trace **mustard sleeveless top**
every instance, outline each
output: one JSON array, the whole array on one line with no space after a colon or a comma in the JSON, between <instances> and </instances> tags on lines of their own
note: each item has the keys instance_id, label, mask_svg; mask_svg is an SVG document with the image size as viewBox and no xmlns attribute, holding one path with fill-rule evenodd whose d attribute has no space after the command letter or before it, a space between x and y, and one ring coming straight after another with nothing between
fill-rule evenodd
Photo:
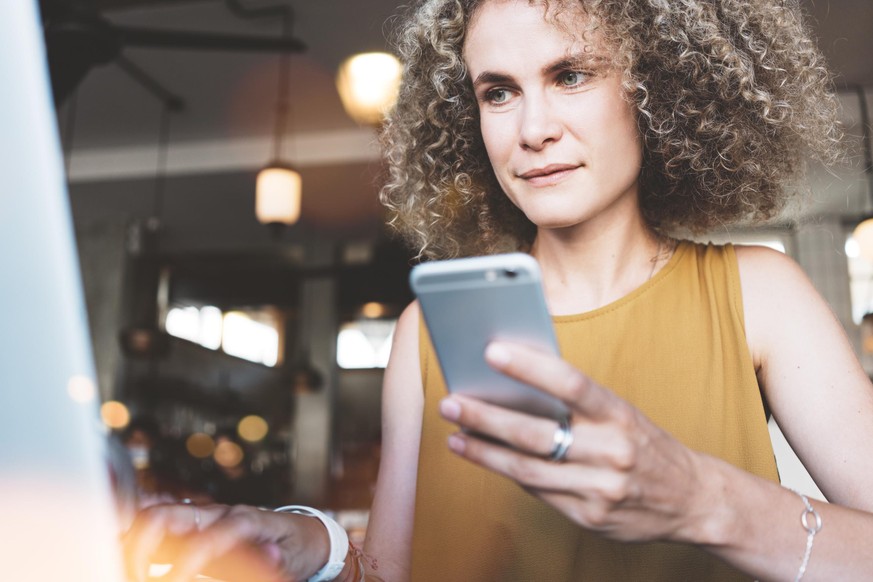
<instances>
[{"instance_id":1,"label":"mustard sleeveless top","mask_svg":"<svg viewBox=\"0 0 873 582\"><path fill-rule=\"evenodd\" d=\"M563 357L645 413L651 420L691 448L721 458L756 475L779 482L761 395L746 340L736 254L733 247L680 242L672 258L653 278L623 298L591 312L553 318ZM458 429L438 416L438 403L447 393L436 357L422 323L420 350L425 402L417 486L413 543L412 580L450 582L513 581L721 581L750 579L704 551L687 545L662 543L628 544L611 541L585 530L505 478L456 457L446 446L447 437Z\"/></svg>"}]
</instances>

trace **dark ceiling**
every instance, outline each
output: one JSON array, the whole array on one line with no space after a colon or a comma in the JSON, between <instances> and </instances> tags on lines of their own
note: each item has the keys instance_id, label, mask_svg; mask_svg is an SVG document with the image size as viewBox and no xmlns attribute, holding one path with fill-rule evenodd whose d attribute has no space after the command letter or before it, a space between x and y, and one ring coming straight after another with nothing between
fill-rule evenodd
<instances>
[{"instance_id":1,"label":"dark ceiling","mask_svg":"<svg viewBox=\"0 0 873 582\"><path fill-rule=\"evenodd\" d=\"M234 51L211 51L128 48L122 53L170 91L184 99L188 107L183 119L174 126L174 136L181 140L219 139L270 132L276 75L276 55ZM332 81L339 61L357 51L386 49L385 32L401 0L292 0L286 3L273 0L236 0L240 4L253 9L290 4L296 15L293 34L308 46L306 53L292 57L293 130L302 133L355 128L341 110ZM113 64L89 72L82 94L77 142L78 147L116 146L122 144L149 142L154 136L154 121L147 116L150 98ZM110 21L125 25L165 29L205 31L272 37L280 35L282 25L278 19L242 19L232 13L222 0L91 0ZM873 3L869 0L802 0L803 8L809 13L823 51L838 74L839 86L873 86Z\"/></svg>"},{"instance_id":2,"label":"dark ceiling","mask_svg":"<svg viewBox=\"0 0 873 582\"><path fill-rule=\"evenodd\" d=\"M376 194L375 184L361 182L361 164L376 164L375 132L348 119L342 108L334 84L337 67L344 58L356 52L387 49L391 20L402 0L231 0L252 10L285 5L294 8L293 36L305 43L307 51L290 56L290 116L285 151L290 160L304 168L317 167L331 176L331 189L374 201ZM254 171L270 157L279 61L276 53L266 52L144 48L124 47L122 56L167 91L183 100L186 108L172 116L171 144L167 165L169 173L204 172L203 167ZM66 148L72 152L70 168L73 181L108 180L116 170L120 179L153 176L162 103L116 61L90 69L73 97L60 108L60 120ZM280 18L239 18L223 0L78 0L99 8L109 21L126 26L278 38L282 33ZM851 91L858 85L873 89L873 0L802 0L823 51L837 74L838 86ZM323 199L333 202L313 212L329 213L337 208L335 195L306 191L313 209ZM378 203L365 206L378 214ZM42 0L57 3L77 0Z\"/></svg>"},{"instance_id":3,"label":"dark ceiling","mask_svg":"<svg viewBox=\"0 0 873 582\"><path fill-rule=\"evenodd\" d=\"M174 138L184 141L227 138L270 133L276 96L278 53L237 50L202 50L124 46L121 55L186 103L186 110L174 126ZM356 52L386 49L385 24L396 10L399 0L294 0L290 2L239 0L235 3L257 10L267 6L292 6L294 17L292 35L306 44L306 51L291 56L292 131L301 133L357 128L342 110L334 85L335 70L343 59ZM154 98L115 62L91 69L79 91L76 147L92 148L153 141L155 124L147 115L155 106ZM124 26L162 30L225 34L277 40L283 31L280 17L242 18L229 9L224 0L92 0L104 9L103 16L110 22ZM69 0L45 0L63 3Z\"/></svg>"}]
</instances>

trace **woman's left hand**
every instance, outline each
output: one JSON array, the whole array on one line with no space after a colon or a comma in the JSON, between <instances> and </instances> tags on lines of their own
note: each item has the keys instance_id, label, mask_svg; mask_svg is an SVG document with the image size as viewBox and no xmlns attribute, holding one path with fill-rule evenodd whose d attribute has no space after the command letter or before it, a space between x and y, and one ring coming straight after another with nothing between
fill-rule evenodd
<instances>
[{"instance_id":1,"label":"woman's left hand","mask_svg":"<svg viewBox=\"0 0 873 582\"><path fill-rule=\"evenodd\" d=\"M562 463L547 460L554 448L557 421L529 415L461 396L448 396L440 405L442 416L469 431L493 437L510 445L504 447L460 431L449 438L449 446L457 454L477 464L511 478L582 526L614 539L628 541L666 540L694 542L703 540L702 530L713 503L703 482L707 456L693 452L650 421L637 409L559 358L516 344L493 342L486 351L486 360L498 371L559 398L570 408L573 441Z\"/></svg>"}]
</instances>

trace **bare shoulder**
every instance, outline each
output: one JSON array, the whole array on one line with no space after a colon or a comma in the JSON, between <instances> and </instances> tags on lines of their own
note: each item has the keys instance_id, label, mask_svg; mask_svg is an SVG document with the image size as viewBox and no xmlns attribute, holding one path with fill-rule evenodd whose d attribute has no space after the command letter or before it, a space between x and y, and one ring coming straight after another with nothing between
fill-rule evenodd
<instances>
[{"instance_id":1,"label":"bare shoulder","mask_svg":"<svg viewBox=\"0 0 873 582\"><path fill-rule=\"evenodd\" d=\"M745 316L747 340L755 362L759 381L779 425L793 448L828 499L866 510L873 508L873 498L858 496L857 492L873 488L873 468L859 470L873 445L873 394L870 383L856 356L843 326L797 263L780 252L761 247L738 247L737 252Z\"/></svg>"},{"instance_id":2,"label":"bare shoulder","mask_svg":"<svg viewBox=\"0 0 873 582\"><path fill-rule=\"evenodd\" d=\"M750 290L757 291L761 289L790 288L801 282L811 287L807 276L798 264L790 257L784 253L768 247L757 245L736 245L735 248L741 280L744 286L748 284Z\"/></svg>"},{"instance_id":3,"label":"bare shoulder","mask_svg":"<svg viewBox=\"0 0 873 582\"><path fill-rule=\"evenodd\" d=\"M400 335L400 339L414 340L417 345L418 330L420 317L420 308L417 300L412 302L404 309L399 318L395 333L395 337Z\"/></svg>"},{"instance_id":4,"label":"bare shoulder","mask_svg":"<svg viewBox=\"0 0 873 582\"><path fill-rule=\"evenodd\" d=\"M830 308L817 291L802 268L791 258L782 252L763 246L740 246L735 247L739 271L747 336L753 355L758 362L770 348L780 345L782 335L799 332L799 328L811 329L825 321L830 326L838 323Z\"/></svg>"},{"instance_id":5,"label":"bare shoulder","mask_svg":"<svg viewBox=\"0 0 873 582\"><path fill-rule=\"evenodd\" d=\"M400 315L395 329L391 352L383 384L384 396L383 414L396 400L406 404L415 403L422 397L418 349L419 345L419 327L420 313L417 301L408 305Z\"/></svg>"},{"instance_id":6,"label":"bare shoulder","mask_svg":"<svg viewBox=\"0 0 873 582\"><path fill-rule=\"evenodd\" d=\"M385 380L386 385L393 384L392 380L398 375L407 376L420 374L418 359L420 314L420 309L417 301L413 301L402 311L395 328L390 357Z\"/></svg>"}]
</instances>

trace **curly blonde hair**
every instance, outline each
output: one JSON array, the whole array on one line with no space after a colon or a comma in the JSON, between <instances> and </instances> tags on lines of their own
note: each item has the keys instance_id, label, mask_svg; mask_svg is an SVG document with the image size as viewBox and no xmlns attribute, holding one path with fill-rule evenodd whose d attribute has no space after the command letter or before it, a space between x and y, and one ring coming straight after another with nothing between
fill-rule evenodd
<instances>
[{"instance_id":1,"label":"curly blonde hair","mask_svg":"<svg viewBox=\"0 0 873 582\"><path fill-rule=\"evenodd\" d=\"M794 193L787 185L801 174L809 157L833 164L839 157L840 132L832 78L803 21L795 0L546 0L557 8L581 8L603 39L608 39L614 63L623 73L623 85L628 98L638 111L638 126L644 142L644 162L640 177L640 204L647 223L655 232L666 233L681 229L699 233L720 225L771 219L781 211ZM384 125L381 137L388 173L380 196L390 215L390 223L425 258L445 258L528 247L537 229L502 192L493 173L480 134L478 108L462 55L466 29L478 6L487 0L422 0L399 30L397 49L405 66L398 104Z\"/></svg>"}]
</instances>

